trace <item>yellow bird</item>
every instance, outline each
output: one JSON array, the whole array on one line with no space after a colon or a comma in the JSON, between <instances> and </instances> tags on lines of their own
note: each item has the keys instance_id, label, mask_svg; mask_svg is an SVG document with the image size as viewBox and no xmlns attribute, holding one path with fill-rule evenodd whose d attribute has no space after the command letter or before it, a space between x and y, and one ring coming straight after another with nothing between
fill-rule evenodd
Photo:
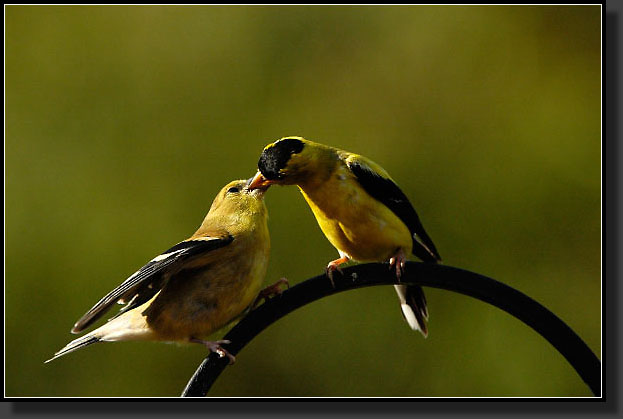
<instances>
[{"instance_id":1,"label":"yellow bird","mask_svg":"<svg viewBox=\"0 0 623 419\"><path fill-rule=\"evenodd\" d=\"M423 261L435 263L441 260L435 246L423 227L416 212L406 196L382 167L363 156L310 141L300 137L285 137L265 147L258 162L258 171L248 188L268 188L271 184L289 185L296 184L312 210L321 229L332 245L338 250L340 258L330 262L327 267L327 274L332 281L332 273L342 264L350 260L362 262L389 262L399 280L405 265L406 256L412 253ZM412 330L419 330L426 338L428 313L423 290L418 286L395 285L403 314Z\"/></svg>"},{"instance_id":2,"label":"yellow bird","mask_svg":"<svg viewBox=\"0 0 623 419\"><path fill-rule=\"evenodd\" d=\"M104 297L75 324L71 333L79 333L96 321L117 302L126 305L107 323L84 336L73 341L57 352L48 362L70 352L97 342L135 340L200 343L222 356L228 356L231 363L236 359L219 345L229 341L208 341L204 339L244 313L256 299L267 270L270 248L270 241L267 223L267 211L263 198L265 189L248 190L248 180L237 180L226 185L215 198L208 213L198 230L189 238L172 247L153 259Z\"/></svg>"}]
</instances>

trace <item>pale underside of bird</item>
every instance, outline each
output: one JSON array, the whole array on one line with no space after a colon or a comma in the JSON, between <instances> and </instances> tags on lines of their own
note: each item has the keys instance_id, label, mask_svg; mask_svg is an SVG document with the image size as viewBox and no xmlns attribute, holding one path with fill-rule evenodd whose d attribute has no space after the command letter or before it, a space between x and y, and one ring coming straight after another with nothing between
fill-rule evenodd
<instances>
[{"instance_id":1,"label":"pale underside of bird","mask_svg":"<svg viewBox=\"0 0 623 419\"><path fill-rule=\"evenodd\" d=\"M193 342L202 344L233 362L234 358L221 345L230 342L205 340L210 335L238 318L252 308L259 296L267 296L272 292L279 292L278 288L268 286L267 291L259 292L267 269L270 247L267 223L267 211L263 202L264 189L252 190L247 189L248 180L230 182L218 194L200 227L190 238L179 243L154 258L99 301L74 326L71 333L80 333L99 319L116 303L124 305L108 322L82 337L76 339L57 352L51 360L97 342L139 340L188 343Z\"/></svg>"}]
</instances>

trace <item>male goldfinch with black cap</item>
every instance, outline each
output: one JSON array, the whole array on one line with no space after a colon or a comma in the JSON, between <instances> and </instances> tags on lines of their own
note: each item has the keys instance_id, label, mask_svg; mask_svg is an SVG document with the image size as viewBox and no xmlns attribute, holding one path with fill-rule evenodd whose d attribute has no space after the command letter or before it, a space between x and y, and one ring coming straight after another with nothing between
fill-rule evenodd
<instances>
[{"instance_id":1,"label":"male goldfinch with black cap","mask_svg":"<svg viewBox=\"0 0 623 419\"><path fill-rule=\"evenodd\" d=\"M404 269L407 255L413 254L425 262L437 263L441 258L409 200L383 168L363 156L296 137L285 137L265 147L258 162L258 171L248 188L266 188L273 184L286 185L297 185L311 208L321 229L332 245L338 250L340 257L327 265L327 273L331 281L333 273L342 264L352 260L362 262L389 262L399 280ZM403 314L410 327L426 336L428 314L425 297L421 287L412 285L395 285L400 301Z\"/></svg>"},{"instance_id":2,"label":"male goldfinch with black cap","mask_svg":"<svg viewBox=\"0 0 623 419\"><path fill-rule=\"evenodd\" d=\"M153 259L104 297L75 324L71 333L79 333L94 323L116 303L125 304L118 314L102 326L84 336L73 341L57 352L48 362L70 352L97 342L136 340L176 342L193 342L203 344L221 356L228 356L233 363L234 359L221 345L230 342L204 340L210 335L243 314L257 298L267 269L270 247L266 208L263 200L264 188L248 189L248 181L238 180L226 185L215 198L209 211L198 230L189 238L172 247Z\"/></svg>"}]
</instances>

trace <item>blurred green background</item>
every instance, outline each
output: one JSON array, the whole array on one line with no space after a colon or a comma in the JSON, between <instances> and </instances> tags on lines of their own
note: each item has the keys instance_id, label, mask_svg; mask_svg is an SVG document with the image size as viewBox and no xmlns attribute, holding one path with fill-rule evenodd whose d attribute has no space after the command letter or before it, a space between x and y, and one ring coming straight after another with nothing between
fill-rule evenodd
<instances>
[{"instance_id":1,"label":"blurred green background","mask_svg":"<svg viewBox=\"0 0 623 419\"><path fill-rule=\"evenodd\" d=\"M42 363L72 338L68 329L95 302L153 256L195 231L218 191L229 179L250 177L264 144L286 135L297 135L363 154L385 167L410 197L446 264L489 275L526 293L564 319L601 358L600 171L600 6L294 7L244 6L212 7L8 6L5 10L5 153L5 391L7 396L178 396L207 351L203 347L141 342L98 344L46 365ZM459 294L429 288L430 334L426 340L405 325L392 287L374 287L325 298L286 317L255 338L213 386L212 396L591 396L587 387L557 351L527 326L500 310ZM318 274L337 254L321 233L307 205L295 188L272 188L267 197L273 246L267 282L286 276L294 284Z\"/></svg>"}]
</instances>

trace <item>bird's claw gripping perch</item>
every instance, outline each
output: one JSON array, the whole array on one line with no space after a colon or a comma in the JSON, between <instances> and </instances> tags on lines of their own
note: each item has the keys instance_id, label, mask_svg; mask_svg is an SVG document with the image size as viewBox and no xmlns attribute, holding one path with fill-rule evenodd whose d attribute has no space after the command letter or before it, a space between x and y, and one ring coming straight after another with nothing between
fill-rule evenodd
<instances>
[{"instance_id":1,"label":"bird's claw gripping perch","mask_svg":"<svg viewBox=\"0 0 623 419\"><path fill-rule=\"evenodd\" d=\"M273 284L266 287L260 291L253 304L252 303L252 308L256 308L262 298L265 302L272 297L277 295L281 295L283 291L281 287L284 283L286 286L286 288L289 288L289 281L285 278L281 278Z\"/></svg>"},{"instance_id":2,"label":"bird's claw gripping perch","mask_svg":"<svg viewBox=\"0 0 623 419\"><path fill-rule=\"evenodd\" d=\"M343 274L342 270L340 267L340 265L349 261L349 257L344 256L340 258L329 262L326 268L326 274L329 279L331 283L333 288L335 288L335 284L333 278L333 272L337 270L340 274Z\"/></svg>"},{"instance_id":3,"label":"bird's claw gripping perch","mask_svg":"<svg viewBox=\"0 0 623 419\"><path fill-rule=\"evenodd\" d=\"M201 344L207 347L210 351L215 353L221 358L227 356L229 359L229 365L234 364L236 360L235 356L230 353L220 345L226 344L230 344L232 341L228 340L206 341L194 338L190 341Z\"/></svg>"},{"instance_id":4,"label":"bird's claw gripping perch","mask_svg":"<svg viewBox=\"0 0 623 419\"><path fill-rule=\"evenodd\" d=\"M329 263L326 269L326 274L329 279L331 283L333 288L335 288L335 284L333 278L333 272L337 270L340 274L343 274L342 269L337 264L333 264L333 262Z\"/></svg>"},{"instance_id":5,"label":"bird's claw gripping perch","mask_svg":"<svg viewBox=\"0 0 623 419\"><path fill-rule=\"evenodd\" d=\"M405 268L406 258L404 252L401 250L389 259L389 269L395 268L396 276L399 283L403 272L404 272Z\"/></svg>"}]
</instances>

